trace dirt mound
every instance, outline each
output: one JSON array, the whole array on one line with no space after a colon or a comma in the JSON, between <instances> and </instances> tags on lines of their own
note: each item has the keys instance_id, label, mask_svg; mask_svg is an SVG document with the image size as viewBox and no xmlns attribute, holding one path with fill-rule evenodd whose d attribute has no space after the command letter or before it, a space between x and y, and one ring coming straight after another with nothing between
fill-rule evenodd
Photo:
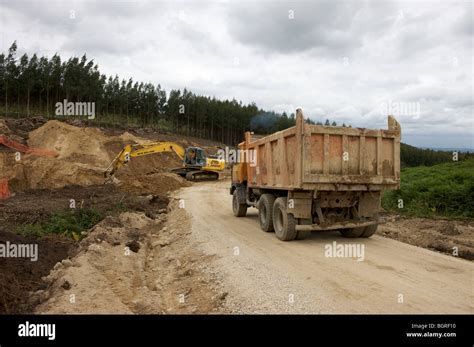
<instances>
[{"instance_id":1,"label":"dirt mound","mask_svg":"<svg viewBox=\"0 0 474 347\"><path fill-rule=\"evenodd\" d=\"M134 176L159 172L169 172L169 169L174 168L180 167L182 163L180 159L173 153L162 153L141 157L137 157L133 158L126 166L120 169L119 174L123 174L134 175Z\"/></svg>"},{"instance_id":2,"label":"dirt mound","mask_svg":"<svg viewBox=\"0 0 474 347\"><path fill-rule=\"evenodd\" d=\"M174 173L151 173L153 174L143 175L136 179L127 179L128 175L118 177L121 181L121 189L128 192L142 194L142 193L155 194L162 194L167 193L192 184Z\"/></svg>"},{"instance_id":3,"label":"dirt mound","mask_svg":"<svg viewBox=\"0 0 474 347\"><path fill-rule=\"evenodd\" d=\"M133 143L142 144L148 142L150 142L150 140L138 137L126 131L122 134L117 137L121 140L123 141L121 142L128 143Z\"/></svg>"},{"instance_id":4,"label":"dirt mound","mask_svg":"<svg viewBox=\"0 0 474 347\"><path fill-rule=\"evenodd\" d=\"M13 191L17 191L31 188L59 188L73 184L84 186L102 184L104 180L103 173L113 159L126 144L131 144L149 142L150 140L144 139L127 132L117 136L109 136L99 129L95 128L78 127L52 119L29 133L27 144L32 147L56 150L60 155L56 158L37 157L30 155L23 155L20 161L16 161L13 152L0 153L0 168L3 176L8 177ZM186 185L185 181L178 179L173 179L168 176L153 175L159 173L166 173L169 169L181 166L181 160L173 153L162 153L143 157L133 158L125 167L121 168L117 177L124 182L134 181L130 185L135 193L153 193L160 194ZM0 126L6 131L10 126L5 122L1 122ZM138 182L145 176L143 183ZM150 180L157 179L156 183ZM139 191L142 186L144 191Z\"/></svg>"},{"instance_id":5,"label":"dirt mound","mask_svg":"<svg viewBox=\"0 0 474 347\"><path fill-rule=\"evenodd\" d=\"M29 133L28 145L32 147L45 148L56 150L59 154L58 159L69 159L73 162L81 162L102 167L110 160L108 153L104 151L103 144L107 141L107 137L98 129L92 128L80 128L55 120L48 122L43 126Z\"/></svg>"},{"instance_id":6,"label":"dirt mound","mask_svg":"<svg viewBox=\"0 0 474 347\"><path fill-rule=\"evenodd\" d=\"M40 188L59 188L70 184L89 185L103 183L103 170L109 160L109 155L103 149L102 143L108 139L98 129L77 128L58 121L50 121L42 126L30 132L27 144L32 147L56 150L60 155L56 158L47 158L24 154L17 161L13 151L0 153L0 168L4 176L8 178L12 191Z\"/></svg>"}]
</instances>

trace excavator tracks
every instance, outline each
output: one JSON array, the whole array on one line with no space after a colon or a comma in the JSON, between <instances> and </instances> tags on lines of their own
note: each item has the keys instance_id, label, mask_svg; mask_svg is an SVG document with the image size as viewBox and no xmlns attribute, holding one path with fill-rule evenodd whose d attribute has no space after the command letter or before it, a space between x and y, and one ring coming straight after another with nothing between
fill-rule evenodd
<instances>
[{"instance_id":1,"label":"excavator tracks","mask_svg":"<svg viewBox=\"0 0 474 347\"><path fill-rule=\"evenodd\" d=\"M184 168L176 168L171 170L171 172L175 173L188 180L197 182L200 181L213 181L218 180L219 176L220 175L216 172L208 171L196 169Z\"/></svg>"}]
</instances>

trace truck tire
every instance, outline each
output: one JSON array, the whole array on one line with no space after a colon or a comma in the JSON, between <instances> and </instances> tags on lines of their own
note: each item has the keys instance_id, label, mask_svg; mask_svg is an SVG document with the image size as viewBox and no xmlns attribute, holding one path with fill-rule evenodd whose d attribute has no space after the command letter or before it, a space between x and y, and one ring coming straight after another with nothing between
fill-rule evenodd
<instances>
[{"instance_id":1,"label":"truck tire","mask_svg":"<svg viewBox=\"0 0 474 347\"><path fill-rule=\"evenodd\" d=\"M257 205L258 211L258 215L260 223L261 229L266 232L270 232L274 231L273 220L273 206L275 201L275 197L271 194L263 194L260 198Z\"/></svg>"},{"instance_id":2,"label":"truck tire","mask_svg":"<svg viewBox=\"0 0 474 347\"><path fill-rule=\"evenodd\" d=\"M245 204L239 203L238 194L238 190L236 189L233 193L232 201L232 205L233 211L234 216L239 217L245 217L247 213L247 208L248 208L247 204Z\"/></svg>"},{"instance_id":3,"label":"truck tire","mask_svg":"<svg viewBox=\"0 0 474 347\"><path fill-rule=\"evenodd\" d=\"M275 232L277 238L283 241L290 241L295 239L297 235L296 226L296 220L292 214L287 213L287 199L280 197L275 200L273 207L273 221Z\"/></svg>"},{"instance_id":4,"label":"truck tire","mask_svg":"<svg viewBox=\"0 0 474 347\"><path fill-rule=\"evenodd\" d=\"M364 228L364 231L360 237L364 238L368 238L372 236L377 230L378 226L378 224L373 224L375 225L371 225Z\"/></svg>"},{"instance_id":5,"label":"truck tire","mask_svg":"<svg viewBox=\"0 0 474 347\"><path fill-rule=\"evenodd\" d=\"M342 236L345 237L350 238L354 238L361 237L365 230L365 227L356 227L358 228L353 228L343 229L339 230Z\"/></svg>"}]
</instances>

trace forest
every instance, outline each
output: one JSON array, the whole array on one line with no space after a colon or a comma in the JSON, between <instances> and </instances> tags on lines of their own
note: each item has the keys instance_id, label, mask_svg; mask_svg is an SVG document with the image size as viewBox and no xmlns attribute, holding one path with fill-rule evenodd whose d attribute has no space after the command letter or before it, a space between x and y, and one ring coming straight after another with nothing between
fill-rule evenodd
<instances>
[{"instance_id":1,"label":"forest","mask_svg":"<svg viewBox=\"0 0 474 347\"><path fill-rule=\"evenodd\" d=\"M441 151L437 150L429 149L423 149L412 146L402 143L400 150L400 154L401 166L404 167L430 166L443 163L447 163L451 162L462 161L470 158L474 158L474 153L466 152Z\"/></svg>"},{"instance_id":2,"label":"forest","mask_svg":"<svg viewBox=\"0 0 474 347\"><path fill-rule=\"evenodd\" d=\"M101 123L124 126L159 126L165 130L219 141L230 144L239 143L245 130L252 130L251 120L265 112L252 103L245 105L236 100L220 100L214 97L198 95L186 89L171 90L168 94L160 85L135 81L131 78L127 80L114 76L107 76L101 73L97 64L84 55L63 60L57 53L50 58L33 54L30 58L26 53L17 58L17 44L15 41L6 53L0 53L0 108L2 116L28 117L34 115L41 115L50 118L56 117L55 106L57 102L94 102L97 118ZM294 117L274 114L277 120L272 126L264 127L258 126L259 131L270 132L286 128L294 124Z\"/></svg>"}]
</instances>

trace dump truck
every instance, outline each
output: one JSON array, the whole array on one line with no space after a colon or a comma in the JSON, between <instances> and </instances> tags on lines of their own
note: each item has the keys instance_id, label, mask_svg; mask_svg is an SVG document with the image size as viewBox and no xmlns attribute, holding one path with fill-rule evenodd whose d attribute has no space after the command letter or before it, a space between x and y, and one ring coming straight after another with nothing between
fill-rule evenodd
<instances>
[{"instance_id":1,"label":"dump truck","mask_svg":"<svg viewBox=\"0 0 474 347\"><path fill-rule=\"evenodd\" d=\"M245 217L249 207L257 208L260 226L263 231L270 232L274 231L277 238L283 241L307 238L312 231L338 230L345 237L369 237L373 235L382 221L379 216L382 190L400 189L400 144L401 130L399 124L394 117L388 116L388 130L316 125L305 123L302 109L297 109L296 114L296 125L292 127L261 138L255 138L251 132L245 132L245 141L238 145L239 161L232 166L231 194L233 214L237 217Z\"/></svg>"}]
</instances>

